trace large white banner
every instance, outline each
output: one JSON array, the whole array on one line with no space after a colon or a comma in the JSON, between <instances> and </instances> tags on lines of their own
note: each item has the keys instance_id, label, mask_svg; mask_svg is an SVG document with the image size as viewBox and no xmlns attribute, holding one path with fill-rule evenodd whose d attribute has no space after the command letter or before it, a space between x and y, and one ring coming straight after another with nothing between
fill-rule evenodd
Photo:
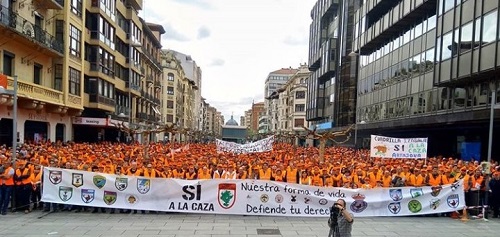
<instances>
[{"instance_id":1,"label":"large white banner","mask_svg":"<svg viewBox=\"0 0 500 237\"><path fill-rule=\"evenodd\" d=\"M274 141L274 136L270 136L270 137L263 139L259 140L255 142L244 144L240 144L232 142L225 141L217 139L216 140L217 151L220 152L228 152L240 154L241 153L245 154L246 153L263 152L272 150L273 145Z\"/></svg>"},{"instance_id":2,"label":"large white banner","mask_svg":"<svg viewBox=\"0 0 500 237\"><path fill-rule=\"evenodd\" d=\"M270 181L252 180L188 180L135 177L131 176L122 176L53 168L44 168L44 180L42 201L47 202L100 207L175 212L250 215L320 217L329 215L329 208L337 199L342 198L347 202L350 211L357 216L400 216L450 212L463 209L465 203L462 179L451 185L435 187L415 187L364 189L350 189L318 187Z\"/></svg>"},{"instance_id":3,"label":"large white banner","mask_svg":"<svg viewBox=\"0 0 500 237\"><path fill-rule=\"evenodd\" d=\"M399 138L387 137L383 136L371 135L371 157L394 158L411 158L415 159L422 158L427 158L427 146L428 138Z\"/></svg>"}]
</instances>

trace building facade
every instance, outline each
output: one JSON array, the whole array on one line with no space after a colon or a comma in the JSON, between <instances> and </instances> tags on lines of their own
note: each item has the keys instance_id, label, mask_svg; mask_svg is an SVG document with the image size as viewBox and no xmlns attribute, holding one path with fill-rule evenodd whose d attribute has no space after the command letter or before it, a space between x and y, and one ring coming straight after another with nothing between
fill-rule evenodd
<instances>
[{"instance_id":1,"label":"building facade","mask_svg":"<svg viewBox=\"0 0 500 237\"><path fill-rule=\"evenodd\" d=\"M278 128L278 132L289 133L302 133L305 131L303 127L309 127L308 123L306 120L306 111L307 81L310 75L310 72L306 63L299 66L299 71L293 76L289 80L280 90L276 100L278 103L278 120L279 124ZM305 141L301 141L302 144Z\"/></svg>"},{"instance_id":2,"label":"building facade","mask_svg":"<svg viewBox=\"0 0 500 237\"><path fill-rule=\"evenodd\" d=\"M384 1L377 3L370 1L364 1L355 12L355 27L353 47L359 56L360 71L358 87L357 120L367 123L360 127L360 135L367 138L368 134L376 134L406 137L429 137L429 155L441 155L480 159L486 157L488 140L488 125L492 98L497 104L500 100L500 80L498 76L500 60L498 12L499 5L498 1L479 0L471 1L437 0L439 1L416 1L414 5L407 1ZM494 157L499 155L498 149L493 149ZM499 120L500 116L496 112L495 121ZM496 127L494 134L500 132ZM494 98L492 92L497 92Z\"/></svg>"},{"instance_id":3,"label":"building facade","mask_svg":"<svg viewBox=\"0 0 500 237\"><path fill-rule=\"evenodd\" d=\"M194 114L194 100L196 88L195 86L195 82L189 79L186 75L180 59L176 57L176 53L174 51L166 49L162 51L163 82L164 82L163 98L164 118L166 124L175 124L182 128L188 129L193 122ZM177 140L180 141L184 141L185 137L178 135ZM168 134L164 134L169 140L171 139Z\"/></svg>"},{"instance_id":4,"label":"building facade","mask_svg":"<svg viewBox=\"0 0 500 237\"><path fill-rule=\"evenodd\" d=\"M276 101L270 97L279 90L298 70L291 68L284 68L271 72L268 76L265 81L264 96L267 99L264 101L265 113L265 117L262 118L262 123L268 125L261 131L268 132L273 132L278 130L278 107Z\"/></svg>"},{"instance_id":5,"label":"building facade","mask_svg":"<svg viewBox=\"0 0 500 237\"><path fill-rule=\"evenodd\" d=\"M201 89L202 73L201 69L192 58L191 56L172 50L172 51L175 56L180 62L183 69L185 73L185 77L192 83L193 95L193 109L192 118L190 118L189 124L186 124L189 128L195 130L199 130L203 127L202 114L202 104Z\"/></svg>"},{"instance_id":6,"label":"building facade","mask_svg":"<svg viewBox=\"0 0 500 237\"><path fill-rule=\"evenodd\" d=\"M311 74L308 84L308 94L306 110L306 119L310 121L312 126L316 126L319 130L330 129L341 129L355 123L357 76L356 57L352 57L350 54L352 50L354 14L355 7L359 6L360 0L318 0L311 12L312 22L310 26L309 57L309 62Z\"/></svg>"},{"instance_id":7,"label":"building facade","mask_svg":"<svg viewBox=\"0 0 500 237\"><path fill-rule=\"evenodd\" d=\"M19 143L46 141L63 141L72 140L72 117L80 114L83 109L83 39L85 16L81 2L47 1L6 1L1 1L0 14L0 80L4 89L13 90L14 76L18 77L18 96L17 127L18 139ZM0 144L12 144L13 122L13 95L0 95Z\"/></svg>"}]
</instances>

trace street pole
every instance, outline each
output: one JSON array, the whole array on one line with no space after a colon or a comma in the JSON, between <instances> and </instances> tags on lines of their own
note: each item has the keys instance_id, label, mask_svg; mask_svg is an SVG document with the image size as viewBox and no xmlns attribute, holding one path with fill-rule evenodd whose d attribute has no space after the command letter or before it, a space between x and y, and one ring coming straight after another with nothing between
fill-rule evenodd
<instances>
[{"instance_id":1,"label":"street pole","mask_svg":"<svg viewBox=\"0 0 500 237\"><path fill-rule=\"evenodd\" d=\"M487 170L485 175L486 177L486 181L485 183L486 187L485 200L483 204L483 220L487 220L488 216L489 204L489 192L490 188L489 185L491 169L489 168L491 164L492 146L493 135L494 115L496 103L496 90L494 89L493 88L491 96L490 111L489 130L488 145L488 149L487 160L488 166L487 166L489 170ZM486 207L484 206L487 205Z\"/></svg>"},{"instance_id":2,"label":"street pole","mask_svg":"<svg viewBox=\"0 0 500 237\"><path fill-rule=\"evenodd\" d=\"M357 141L358 127L358 123L356 118L355 125L354 141L354 149L357 149ZM356 116L357 117L357 112L356 111Z\"/></svg>"},{"instance_id":3,"label":"street pole","mask_svg":"<svg viewBox=\"0 0 500 237\"><path fill-rule=\"evenodd\" d=\"M13 130L12 137L13 135L12 142L12 154L11 158L12 166L15 171L16 167L16 163L15 165L16 160L17 146L17 110L18 88L18 77L16 74L14 77L14 82L13 107Z\"/></svg>"}]
</instances>

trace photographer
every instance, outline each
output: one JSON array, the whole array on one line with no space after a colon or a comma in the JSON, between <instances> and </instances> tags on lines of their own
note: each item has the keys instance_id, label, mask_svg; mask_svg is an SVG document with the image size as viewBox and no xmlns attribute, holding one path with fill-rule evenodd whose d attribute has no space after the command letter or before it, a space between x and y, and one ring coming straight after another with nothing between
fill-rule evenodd
<instances>
[{"instance_id":1,"label":"photographer","mask_svg":"<svg viewBox=\"0 0 500 237\"><path fill-rule=\"evenodd\" d=\"M342 199L338 199L330 209L330 217L328 223L330 228L329 237L351 237L352 226L353 220L353 215L346 210L346 202Z\"/></svg>"}]
</instances>

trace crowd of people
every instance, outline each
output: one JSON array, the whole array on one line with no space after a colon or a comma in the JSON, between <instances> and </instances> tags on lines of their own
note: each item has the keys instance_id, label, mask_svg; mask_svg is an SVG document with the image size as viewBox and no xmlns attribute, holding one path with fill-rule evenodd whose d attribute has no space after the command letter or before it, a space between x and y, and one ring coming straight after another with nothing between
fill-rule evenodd
<instances>
[{"instance_id":1,"label":"crowd of people","mask_svg":"<svg viewBox=\"0 0 500 237\"><path fill-rule=\"evenodd\" d=\"M136 143L129 144L119 143L103 143L93 144L68 142L64 143L24 144L18 148L15 165L11 161L11 150L5 146L0 146L0 160L3 165L0 169L0 213L6 215L9 202L9 195L16 196L16 209L28 213L33 209L42 208L40 204L41 166L47 166L112 174L164 178L193 179L259 179L327 187L366 188L416 186L435 186L449 184L463 178L466 196L472 192L493 193L492 205L496 207L494 215L498 217L498 208L500 200L500 167L497 161L493 161L488 167L478 161L465 161L450 157L430 157L426 159L386 159L371 157L369 150L340 147L327 147L323 158L316 147L298 147L283 143L275 144L272 151L259 153L237 154L217 152L215 144L154 143L147 145ZM486 177L488 168L493 178L490 182L491 190L486 190ZM44 207L50 209L50 204Z\"/></svg>"}]
</instances>

